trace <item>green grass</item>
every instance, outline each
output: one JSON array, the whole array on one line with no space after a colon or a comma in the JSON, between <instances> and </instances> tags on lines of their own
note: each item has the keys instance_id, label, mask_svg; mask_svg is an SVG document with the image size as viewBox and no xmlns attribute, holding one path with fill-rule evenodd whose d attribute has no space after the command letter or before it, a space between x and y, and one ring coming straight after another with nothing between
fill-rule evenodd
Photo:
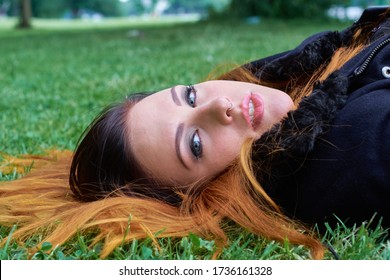
<instances>
[{"instance_id":1,"label":"green grass","mask_svg":"<svg viewBox=\"0 0 390 280\"><path fill-rule=\"evenodd\" d=\"M120 100L129 93L147 90L156 90L180 83L185 84L200 81L217 66L231 63L238 64L292 48L309 35L321 30L344 28L348 23L291 21L285 22L264 20L258 25L250 25L240 22L208 22L176 24L172 21L132 22L125 20L106 20L107 25L78 22L74 24L58 21L34 21L35 28L29 31L13 30L14 21L2 19L0 23L0 151L15 155L23 153L38 154L49 148L73 149L82 131L97 113L107 104ZM192 235L179 240L159 239L161 250L157 250L150 240L140 240L118 247L108 259L210 259L214 250L214 243ZM325 237L342 259L390 259L390 243L384 239L386 232L380 228L369 230L365 224L349 229L341 224L337 228L329 229ZM231 235L231 244L222 252L221 259L308 259L307 249L286 243L281 245L274 242L268 242L249 233L242 232ZM52 248L52 244L46 244L34 255L32 259L98 259L102 244L90 247L91 236L78 236L62 246ZM0 249L0 259L27 259L27 248L39 242L39 236L33 236L23 248L11 241ZM12 229L0 227L0 239L6 239L12 235ZM0 175L1 180L14 180L20 175L16 174ZM327 253L326 259L334 258L333 254Z\"/></svg>"}]
</instances>

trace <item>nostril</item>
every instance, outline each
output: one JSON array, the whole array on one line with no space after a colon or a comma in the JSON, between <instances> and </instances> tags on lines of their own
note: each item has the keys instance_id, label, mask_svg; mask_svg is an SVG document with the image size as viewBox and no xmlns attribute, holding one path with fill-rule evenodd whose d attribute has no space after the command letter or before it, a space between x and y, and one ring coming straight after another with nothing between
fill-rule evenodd
<instances>
[{"instance_id":1,"label":"nostril","mask_svg":"<svg viewBox=\"0 0 390 280\"><path fill-rule=\"evenodd\" d=\"M233 103L229 101L230 104L229 107L226 112L226 115L230 117L231 115L231 111L233 108Z\"/></svg>"}]
</instances>

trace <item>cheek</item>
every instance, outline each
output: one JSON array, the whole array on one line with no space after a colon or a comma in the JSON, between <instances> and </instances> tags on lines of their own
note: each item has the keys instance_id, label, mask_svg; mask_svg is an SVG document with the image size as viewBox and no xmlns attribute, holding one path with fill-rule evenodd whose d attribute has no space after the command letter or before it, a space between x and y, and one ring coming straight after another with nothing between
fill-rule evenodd
<instances>
[{"instance_id":1,"label":"cheek","mask_svg":"<svg viewBox=\"0 0 390 280\"><path fill-rule=\"evenodd\" d=\"M221 173L224 170L232 163L237 156L238 154L232 151L234 150L230 149L226 149L222 147L219 151L214 154L210 161L208 161L206 169L206 173L211 177Z\"/></svg>"},{"instance_id":2,"label":"cheek","mask_svg":"<svg viewBox=\"0 0 390 280\"><path fill-rule=\"evenodd\" d=\"M218 166L219 169L223 167L227 167L234 159L238 157L243 143L246 139L256 137L253 135L248 135L248 131L246 129L242 129L242 127L226 126L221 129L213 130L213 132L209 139L211 142L210 150L212 161L211 165Z\"/></svg>"},{"instance_id":3,"label":"cheek","mask_svg":"<svg viewBox=\"0 0 390 280\"><path fill-rule=\"evenodd\" d=\"M243 142L240 136L238 135L226 135L220 142L217 148L216 154L218 154L218 158L223 162L229 162L231 161L238 156L240 152L241 146Z\"/></svg>"}]
</instances>

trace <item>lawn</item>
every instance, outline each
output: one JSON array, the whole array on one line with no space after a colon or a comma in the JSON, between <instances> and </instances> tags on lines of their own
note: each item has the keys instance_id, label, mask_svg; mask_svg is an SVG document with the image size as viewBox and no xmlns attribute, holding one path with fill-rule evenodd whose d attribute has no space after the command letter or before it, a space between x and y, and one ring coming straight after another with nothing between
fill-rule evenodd
<instances>
[{"instance_id":1,"label":"lawn","mask_svg":"<svg viewBox=\"0 0 390 280\"><path fill-rule=\"evenodd\" d=\"M252 25L239 21L184 23L177 23L173 20L134 21L124 20L109 21L108 25L78 22L73 26L70 22L50 21L36 21L36 28L28 31L13 30L13 22L0 19L0 151L13 155L22 154L39 154L48 149L73 149L81 133L94 117L104 106L122 99L129 93L148 90L156 90L176 84L186 84L201 81L214 69L219 66L238 64L292 48L309 35L325 29L340 29L346 27L348 23L335 22L281 21L262 20L259 24ZM141 240L119 247L110 255L109 259L210 259L213 253L213 241L203 240L196 236L190 236L180 240L160 239L161 250L156 250L151 240ZM368 230L365 225L346 229L342 224L337 228L329 230L325 238L343 259L390 259L390 242L383 241L384 229ZM222 252L221 259L308 259L308 251L299 246L269 242L245 232L231 235L231 245ZM72 241L51 251L51 244L47 244L32 258L39 259L98 259L101 243L89 248L89 236L76 236ZM23 259L27 257L26 249L11 242L0 248L0 259ZM12 235L12 229L0 227L0 239ZM17 174L4 176L0 172L2 181L17 178ZM327 252L326 259L334 259L333 255ZM32 244L40 237L32 237Z\"/></svg>"}]
</instances>

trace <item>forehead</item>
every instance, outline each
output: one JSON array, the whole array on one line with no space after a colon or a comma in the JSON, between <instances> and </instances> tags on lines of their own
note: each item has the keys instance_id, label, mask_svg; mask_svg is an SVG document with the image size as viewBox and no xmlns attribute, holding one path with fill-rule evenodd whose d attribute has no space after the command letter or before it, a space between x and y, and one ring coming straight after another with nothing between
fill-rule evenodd
<instances>
[{"instance_id":1,"label":"forehead","mask_svg":"<svg viewBox=\"0 0 390 280\"><path fill-rule=\"evenodd\" d=\"M175 127L175 118L169 89L148 96L133 106L128 115L127 124L129 128L129 137L130 146L136 159L147 172L158 178L164 177L168 170L177 169L175 165L174 139Z\"/></svg>"}]
</instances>

